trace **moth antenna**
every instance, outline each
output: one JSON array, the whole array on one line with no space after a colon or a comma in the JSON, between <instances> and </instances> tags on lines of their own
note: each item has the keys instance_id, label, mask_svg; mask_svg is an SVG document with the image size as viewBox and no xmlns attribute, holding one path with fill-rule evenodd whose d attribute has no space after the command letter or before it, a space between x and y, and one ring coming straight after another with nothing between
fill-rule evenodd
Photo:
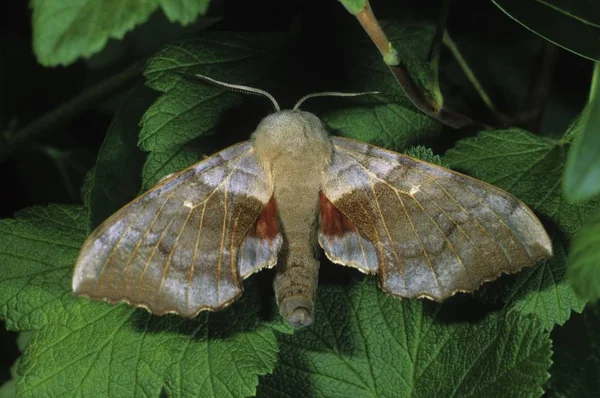
<instances>
[{"instance_id":1,"label":"moth antenna","mask_svg":"<svg viewBox=\"0 0 600 398\"><path fill-rule=\"evenodd\" d=\"M256 88L247 86L228 83L217 80L207 76L199 74L194 75L199 78L207 81L219 86L224 87L232 91L248 94L257 95L261 95L269 99L272 103L276 112L278 112L281 110L279 105L273 96L267 92L263 90Z\"/></svg>"},{"instance_id":2,"label":"moth antenna","mask_svg":"<svg viewBox=\"0 0 600 398\"><path fill-rule=\"evenodd\" d=\"M294 106L293 110L297 110L303 102L311 98L323 96L351 97L378 94L378 91L372 91L370 92L344 93L342 92L322 92L309 94L301 98Z\"/></svg>"}]
</instances>

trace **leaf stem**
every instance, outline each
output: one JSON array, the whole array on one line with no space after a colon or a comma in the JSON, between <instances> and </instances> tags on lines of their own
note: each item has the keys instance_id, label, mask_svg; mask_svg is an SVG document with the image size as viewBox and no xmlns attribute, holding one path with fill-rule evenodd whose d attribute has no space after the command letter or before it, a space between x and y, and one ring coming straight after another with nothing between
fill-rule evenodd
<instances>
[{"instance_id":1,"label":"leaf stem","mask_svg":"<svg viewBox=\"0 0 600 398\"><path fill-rule=\"evenodd\" d=\"M402 89L406 95L417 108L428 115L444 124L454 128L462 128L468 126L480 126L482 125L469 117L449 109L438 103L429 94L422 91L412 79L408 70L401 60L396 64L390 63L391 52L395 50L373 13L369 2L367 0L363 9L359 13L354 14L358 21L369 36L381 54Z\"/></svg>"},{"instance_id":2,"label":"leaf stem","mask_svg":"<svg viewBox=\"0 0 600 398\"><path fill-rule=\"evenodd\" d=\"M486 106L491 112L495 119L502 124L507 124L510 119L507 115L500 111L495 105L485 90L472 70L448 32L445 32L443 38L443 42L450 51L468 79L471 83L479 95Z\"/></svg>"},{"instance_id":3,"label":"leaf stem","mask_svg":"<svg viewBox=\"0 0 600 398\"><path fill-rule=\"evenodd\" d=\"M23 148L26 143L33 141L73 119L83 112L121 88L132 79L140 75L143 71L145 66L146 60L145 59L136 62L112 76L94 85L50 111L41 116L25 126L13 132L4 132L0 138L0 162L10 157Z\"/></svg>"},{"instance_id":4,"label":"leaf stem","mask_svg":"<svg viewBox=\"0 0 600 398\"><path fill-rule=\"evenodd\" d=\"M543 49L541 51L541 55L530 86L528 94L524 102L523 110L517 113L514 118L517 124L525 127L530 131L535 132L539 130L539 126L543 110L551 91L551 87L556 63L558 56L558 47L551 43L544 41Z\"/></svg>"},{"instance_id":5,"label":"leaf stem","mask_svg":"<svg viewBox=\"0 0 600 398\"><path fill-rule=\"evenodd\" d=\"M432 44L428 58L430 63L432 74L432 90L434 94L434 97L439 97L438 103L443 102L443 95L442 97L439 81L439 63L443 45L443 40L446 29L447 21L450 8L450 0L443 0L441 8L440 15L436 29L436 32Z\"/></svg>"}]
</instances>

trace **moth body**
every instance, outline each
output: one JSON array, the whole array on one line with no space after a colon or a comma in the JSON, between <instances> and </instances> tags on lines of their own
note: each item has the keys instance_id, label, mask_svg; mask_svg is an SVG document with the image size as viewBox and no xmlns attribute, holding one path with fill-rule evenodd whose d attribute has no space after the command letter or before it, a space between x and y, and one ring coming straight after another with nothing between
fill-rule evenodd
<instances>
[{"instance_id":1,"label":"moth body","mask_svg":"<svg viewBox=\"0 0 600 398\"><path fill-rule=\"evenodd\" d=\"M283 243L279 256L274 284L276 299L282 316L292 325L303 326L311 323L319 271L317 232L318 228L319 198L324 174L331 161L332 153L331 141L320 120L313 114L297 110L276 112L262 120L252 138L252 145L260 163L273 182L273 195L276 205L278 222L283 238Z\"/></svg>"}]
</instances>

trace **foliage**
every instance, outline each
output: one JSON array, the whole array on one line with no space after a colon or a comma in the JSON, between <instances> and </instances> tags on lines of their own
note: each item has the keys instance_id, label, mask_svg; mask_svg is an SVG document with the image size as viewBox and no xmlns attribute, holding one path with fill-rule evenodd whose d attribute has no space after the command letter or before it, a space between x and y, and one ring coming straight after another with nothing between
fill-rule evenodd
<instances>
[{"instance_id":1,"label":"foliage","mask_svg":"<svg viewBox=\"0 0 600 398\"><path fill-rule=\"evenodd\" d=\"M597 336L597 331L600 326L600 306L598 302L590 305L583 313L574 315L564 326L556 328L552 333L553 344L555 353L554 362L550 370L552 376L549 391L549 396L564 397L595 397L600 388L600 380L597 376L600 372L600 346Z\"/></svg>"},{"instance_id":2,"label":"foliage","mask_svg":"<svg viewBox=\"0 0 600 398\"><path fill-rule=\"evenodd\" d=\"M279 337L280 356L274 373L261 382L259 394L266 397L295 396L309 397L388 396L409 396L422 397L445 396L510 396L543 395L542 386L549 377L547 369L550 364L551 346L549 336L534 319L521 316L494 315L476 322L449 323L443 319L446 307L422 301L395 299L379 290L372 279L349 287L328 287L319 291L318 309L313 327L290 336L285 334Z\"/></svg>"},{"instance_id":3,"label":"foliage","mask_svg":"<svg viewBox=\"0 0 600 398\"><path fill-rule=\"evenodd\" d=\"M573 149L569 154L564 180L564 190L569 200L586 200L600 193L600 133L599 129L600 123L600 62L596 62L589 103L586 107L577 121L572 127L574 136Z\"/></svg>"},{"instance_id":4,"label":"foliage","mask_svg":"<svg viewBox=\"0 0 600 398\"><path fill-rule=\"evenodd\" d=\"M31 4L33 11L33 28L34 50L41 64L49 66L70 64L79 57L89 57L102 49L110 38L122 39L126 33L147 20L157 9L162 8L168 19L186 24L196 19L199 14L206 12L209 0L75 0L68 1L56 0L33 0Z\"/></svg>"},{"instance_id":5,"label":"foliage","mask_svg":"<svg viewBox=\"0 0 600 398\"><path fill-rule=\"evenodd\" d=\"M543 1L539 0L527 2L516 0L492 0L496 5L510 16L529 29L550 41L568 50L591 59L600 60L600 43L597 39L600 28L600 4L596 2L586 2L566 0Z\"/></svg>"},{"instance_id":6,"label":"foliage","mask_svg":"<svg viewBox=\"0 0 600 398\"><path fill-rule=\"evenodd\" d=\"M7 115L0 109L0 128L4 145L0 155L15 150L7 164L17 171L42 147L42 154L90 145L97 149L95 164L79 182L83 199L74 204L47 204L42 200L25 200L12 206L24 208L0 221L0 318L8 328L30 338L17 362L4 365L13 378L0 388L0 396L259 396L263 397L400 396L593 396L598 389L599 347L594 334L600 319L600 281L598 179L598 72L592 86L590 58L599 59L598 41L586 39L598 29L596 5L567 0L540 2L493 1L506 13L541 36L532 35L491 4L472 6L492 21L471 28L471 17L454 4L447 23L449 33L457 32L454 51L436 52L443 36L437 29L446 22L445 0L404 10L405 5L389 0L371 4L412 83L388 66L356 20L367 1L317 2L304 9L292 3L239 1L224 12L219 1L197 0L100 1L96 0L32 0L33 51L41 65L66 65L98 53L93 59L71 66L67 74L82 68L93 80L104 79L131 59L114 45L139 24L142 31L158 19L197 28L183 32L159 50L150 42L145 69L122 90L106 93L87 104L95 113L84 113L85 125L55 124L45 141L20 143L30 151L17 155ZM71 272L80 248L89 232L118 208L166 176L248 136L268 111L266 100L248 98L200 80L194 74L266 89L286 106L310 91L379 92L355 98L310 99L302 107L320 116L330 131L397 151L471 175L510 192L533 209L552 237L554 258L482 286L475 294L459 294L441 304L419 299L399 300L378 289L375 278L323 261L313 326L294 331L276 315L269 271L247 279L243 297L223 312L203 313L191 321L174 316L154 317L144 310L92 301L71 294ZM555 74L555 80L575 78L573 85L554 84L556 91L535 102L536 83L550 85L550 81L528 82L537 66L534 57L547 39L587 58L566 57L567 73ZM420 111L407 87L436 98L440 111L436 120ZM449 113L465 114L471 122L459 131L444 127ZM494 24L500 24L511 42L522 37L523 48L508 51ZM105 72L92 69L100 57L111 66ZM60 178L38 181L61 190ZM467 51L484 43L488 56ZM200 26L196 22L213 11L211 22ZM73 73L64 87L68 91L78 75ZM484 77L473 89L473 75ZM468 79L462 71L468 62L471 73ZM458 62L455 48L466 49ZM536 107L547 102L547 113ZM531 85L530 94L518 91Z\"/></svg>"},{"instance_id":7,"label":"foliage","mask_svg":"<svg viewBox=\"0 0 600 398\"><path fill-rule=\"evenodd\" d=\"M595 211L597 212L589 217L584 225L578 238L574 243L569 256L568 263L569 279L574 290L583 300L596 300L600 299L600 274L599 270L600 266L600 211Z\"/></svg>"}]
</instances>

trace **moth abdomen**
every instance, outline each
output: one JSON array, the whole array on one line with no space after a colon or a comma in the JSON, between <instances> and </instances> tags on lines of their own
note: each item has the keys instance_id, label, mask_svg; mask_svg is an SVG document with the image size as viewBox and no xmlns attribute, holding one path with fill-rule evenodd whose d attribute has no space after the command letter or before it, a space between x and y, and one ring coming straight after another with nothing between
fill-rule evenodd
<instances>
[{"instance_id":1,"label":"moth abdomen","mask_svg":"<svg viewBox=\"0 0 600 398\"><path fill-rule=\"evenodd\" d=\"M307 326L311 324L313 315L314 303L318 281L319 261L313 258L307 259L286 261L285 258L278 267L278 272L275 277L274 284L278 304L281 315L292 325L296 327Z\"/></svg>"}]
</instances>

